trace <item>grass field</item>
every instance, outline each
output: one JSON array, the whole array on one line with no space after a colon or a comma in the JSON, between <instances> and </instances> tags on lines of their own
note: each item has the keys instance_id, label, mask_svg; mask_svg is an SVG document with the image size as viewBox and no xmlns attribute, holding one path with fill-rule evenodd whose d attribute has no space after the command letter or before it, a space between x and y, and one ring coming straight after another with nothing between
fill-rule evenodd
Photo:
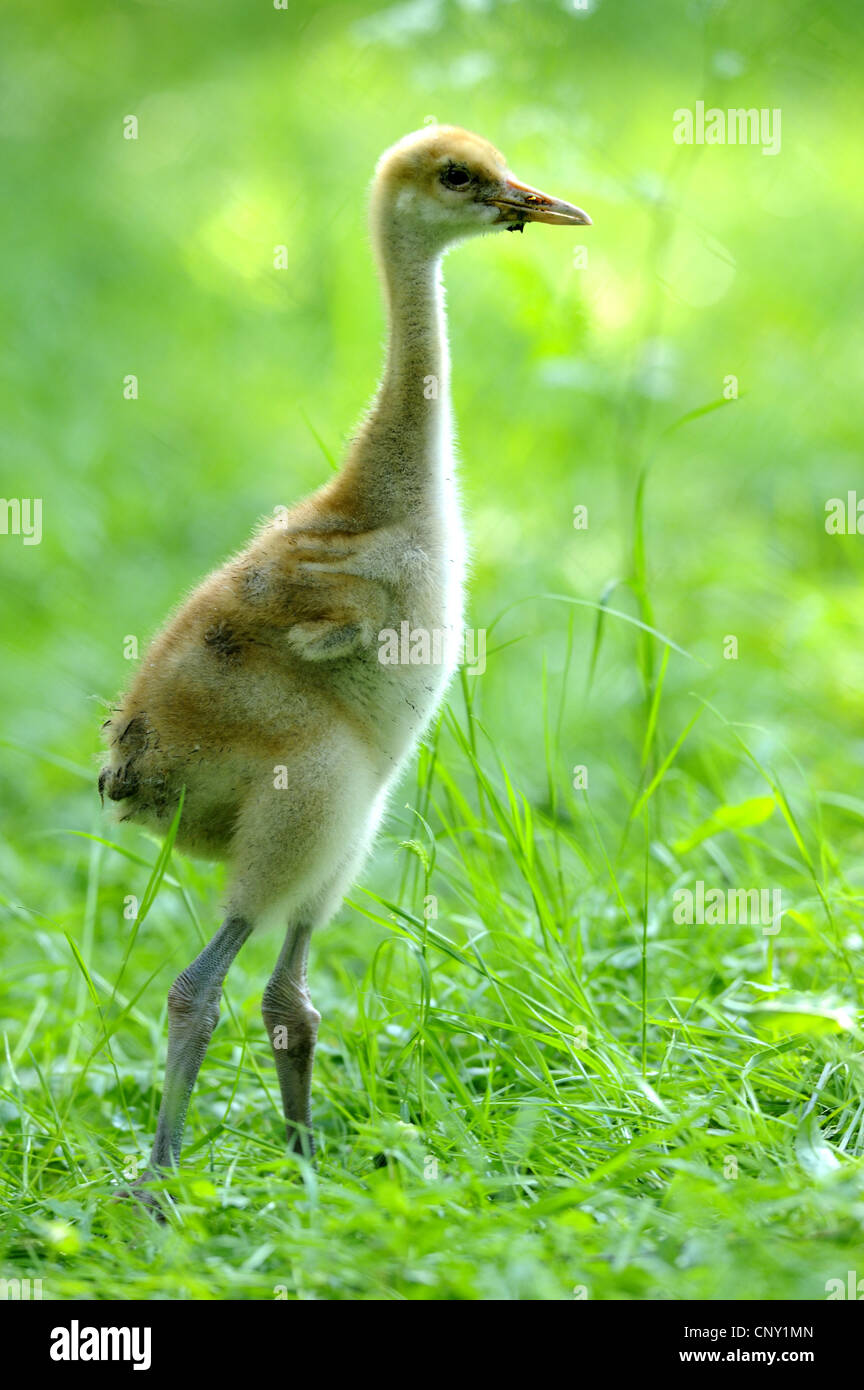
<instances>
[{"instance_id":1,"label":"grass field","mask_svg":"<svg viewBox=\"0 0 864 1390\"><path fill-rule=\"evenodd\" d=\"M0 124L12 220L0 268L3 495L43 500L41 543L0 534L3 660L0 664L0 1029L0 1278L39 1278L52 1299L825 1299L827 1281L864 1273L862 536L826 531L826 503L860 487L861 270L857 89L863 25L839 2L672 5L417 1L373 11L367 1L292 7L48 1L36 11L21 1L5 6ZM160 1097L168 985L218 925L222 870L174 854L99 809L99 723L167 611L268 513L325 480L377 379L382 321L365 229L365 189L379 151L430 116L475 128L503 148L520 176L587 207L595 226L481 240L447 260L456 413L473 562L469 623L487 633L486 671L461 676L394 802L373 859L334 922L313 940L310 987L322 1021L312 1100L321 1149L315 1169L284 1152L276 1079L258 1008L279 938L253 937L238 958L190 1113L183 1170L165 1183L175 1205L164 1228L116 1194L146 1160ZM783 149L674 144L672 112L695 104L783 110ZM746 924L681 922L682 893L780 893L780 919Z\"/></svg>"}]
</instances>

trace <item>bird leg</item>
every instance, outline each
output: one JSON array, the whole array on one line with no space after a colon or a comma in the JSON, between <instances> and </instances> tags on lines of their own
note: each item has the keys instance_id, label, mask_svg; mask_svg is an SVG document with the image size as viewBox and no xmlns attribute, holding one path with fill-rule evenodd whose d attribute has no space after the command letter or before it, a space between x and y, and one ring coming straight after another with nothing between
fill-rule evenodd
<instances>
[{"instance_id":1,"label":"bird leg","mask_svg":"<svg viewBox=\"0 0 864 1390\"><path fill-rule=\"evenodd\" d=\"M311 926L301 925L289 929L274 971L265 989L262 1000L262 1014L274 1054L286 1125L286 1134L290 1150L310 1156L315 1152L311 1125L310 1096L312 1065L320 1015L311 1003L307 987L306 969Z\"/></svg>"},{"instance_id":2,"label":"bird leg","mask_svg":"<svg viewBox=\"0 0 864 1390\"><path fill-rule=\"evenodd\" d=\"M244 918L229 915L214 937L199 955L176 979L168 994L169 1038L164 1087L150 1162L151 1169L157 1170L178 1164L189 1099L212 1033L218 1020L221 989L229 968L253 928Z\"/></svg>"}]
</instances>

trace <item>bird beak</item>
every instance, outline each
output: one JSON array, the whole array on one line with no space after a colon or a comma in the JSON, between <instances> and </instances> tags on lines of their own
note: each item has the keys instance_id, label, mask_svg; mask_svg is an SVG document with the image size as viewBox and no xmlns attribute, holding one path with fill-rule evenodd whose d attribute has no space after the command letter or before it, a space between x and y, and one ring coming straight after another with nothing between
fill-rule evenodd
<instances>
[{"instance_id":1,"label":"bird beak","mask_svg":"<svg viewBox=\"0 0 864 1390\"><path fill-rule=\"evenodd\" d=\"M510 223L514 229L530 221L559 225L592 225L592 220L589 215L577 206L550 196L537 189L509 177L503 185L499 193L489 198L489 202L500 209L502 222Z\"/></svg>"}]
</instances>

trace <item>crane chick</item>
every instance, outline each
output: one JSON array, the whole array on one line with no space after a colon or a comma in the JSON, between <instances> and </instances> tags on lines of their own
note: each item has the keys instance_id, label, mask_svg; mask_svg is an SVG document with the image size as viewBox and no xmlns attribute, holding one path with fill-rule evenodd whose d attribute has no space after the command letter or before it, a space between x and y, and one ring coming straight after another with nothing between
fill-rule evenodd
<instances>
[{"instance_id":1,"label":"crane chick","mask_svg":"<svg viewBox=\"0 0 864 1390\"><path fill-rule=\"evenodd\" d=\"M436 126L408 135L381 157L371 190L371 230L390 324L385 369L379 389L335 479L261 528L244 551L207 577L153 642L130 688L106 725L109 760L99 778L99 792L118 804L118 817L165 832L186 789L176 844L191 853L228 861L229 881L224 922L206 947L175 980L168 994L169 1038L164 1088L150 1163L154 1173L178 1163L189 1097L218 1017L222 985L231 963L255 927L276 912L288 926L282 950L263 995L262 1013L273 1048L290 1147L311 1155L310 1081L319 1020L306 984L310 933L332 916L370 847L391 788L437 707L458 661L462 629L464 545L453 458L447 339L440 276L442 255L452 244L478 233L522 229L528 221L577 226L591 221L579 208L516 181L492 144L458 127ZM379 661L379 632L408 629L443 635L429 664L395 664Z\"/></svg>"}]
</instances>

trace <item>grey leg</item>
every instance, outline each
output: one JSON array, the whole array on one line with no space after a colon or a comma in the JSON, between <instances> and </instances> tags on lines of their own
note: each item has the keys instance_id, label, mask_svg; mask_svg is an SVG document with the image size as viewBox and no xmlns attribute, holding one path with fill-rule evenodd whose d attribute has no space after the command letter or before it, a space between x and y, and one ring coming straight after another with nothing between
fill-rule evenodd
<instances>
[{"instance_id":1,"label":"grey leg","mask_svg":"<svg viewBox=\"0 0 864 1390\"><path fill-rule=\"evenodd\" d=\"M275 970L265 989L262 1001L262 1013L274 1055L286 1123L286 1131L289 1147L310 1157L315 1150L311 1126L310 1097L312 1065L320 1016L312 1005L308 992L306 970L311 927L306 924L289 927Z\"/></svg>"},{"instance_id":2,"label":"grey leg","mask_svg":"<svg viewBox=\"0 0 864 1390\"><path fill-rule=\"evenodd\" d=\"M203 951L176 979L168 995L169 1039L164 1088L150 1163L153 1170L178 1164L187 1110L192 1089L218 1018L221 989L229 967L253 929L248 922L238 916L229 916Z\"/></svg>"}]
</instances>

